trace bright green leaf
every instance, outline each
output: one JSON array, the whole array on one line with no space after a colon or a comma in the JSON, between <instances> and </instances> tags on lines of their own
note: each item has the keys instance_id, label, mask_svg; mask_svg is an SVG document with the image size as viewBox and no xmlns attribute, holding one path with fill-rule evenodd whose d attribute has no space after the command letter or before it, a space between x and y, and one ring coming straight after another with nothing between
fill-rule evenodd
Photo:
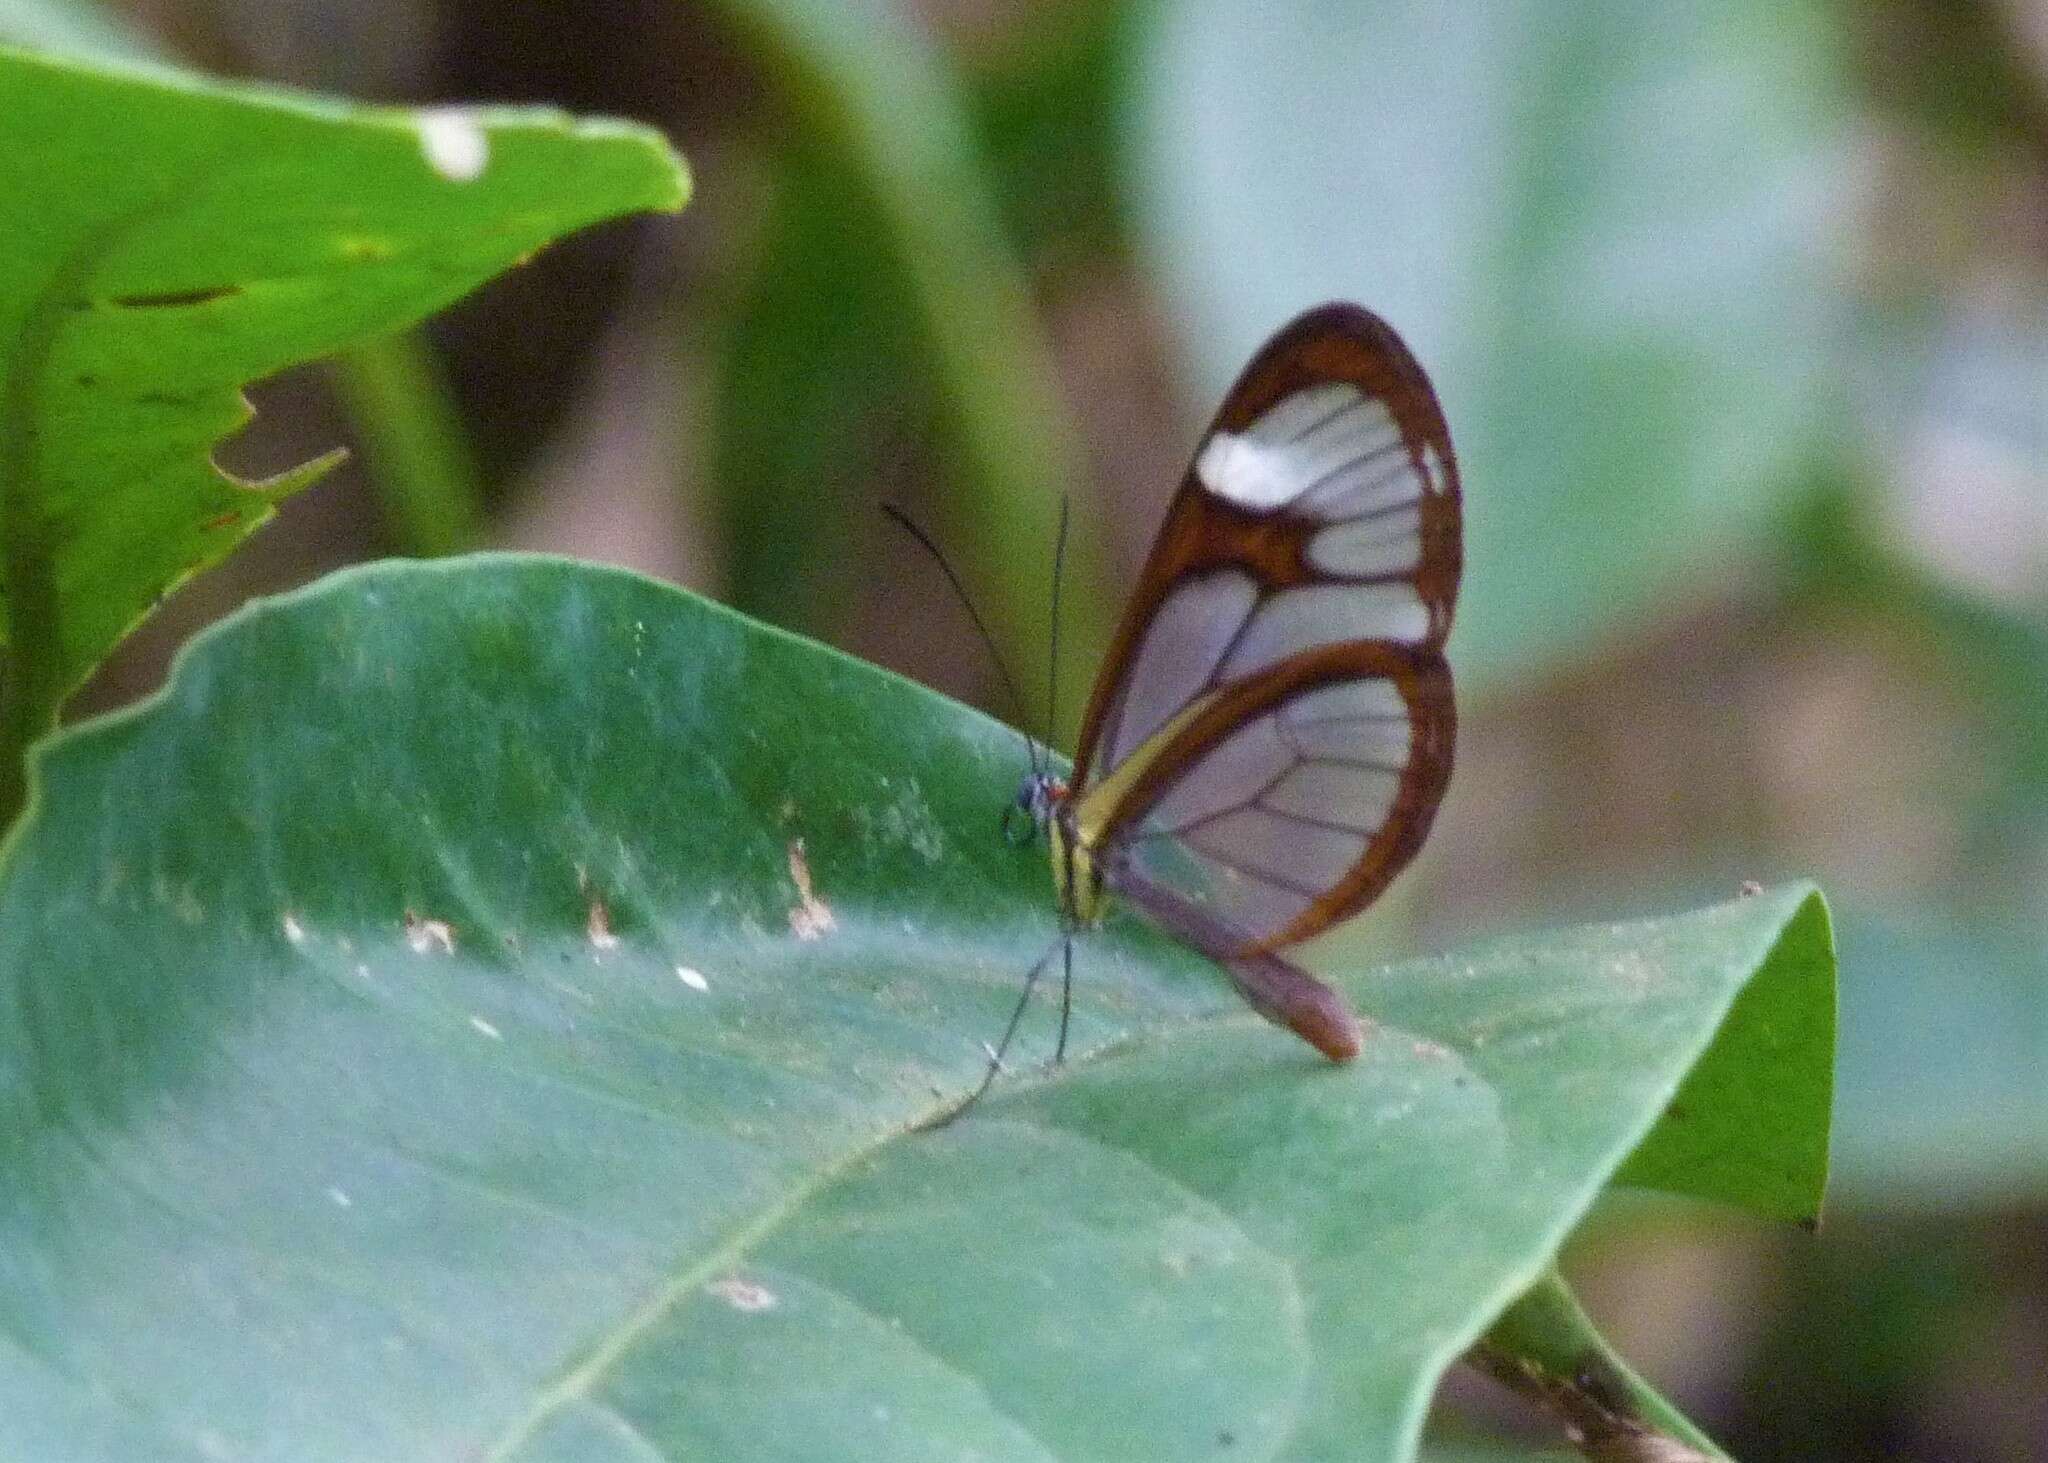
<instances>
[{"instance_id":1,"label":"bright green leaf","mask_svg":"<svg viewBox=\"0 0 2048 1463\"><path fill-rule=\"evenodd\" d=\"M1757 548L1833 417L1827 377L1840 328L1845 119L1832 11L1809 3L1739 0L1673 6L1585 0L1542 6L1486 0L1445 8L1334 0L1198 1L1150 6L1134 108L1133 167L1142 227L1202 379L1220 387L1264 335L1297 310L1331 297L1356 298L1384 314L1408 337L1440 387L1463 467L1467 499L1467 573L1452 661L1476 685L1577 656L1685 592L1721 591L1738 550Z\"/></svg>"},{"instance_id":2,"label":"bright green leaf","mask_svg":"<svg viewBox=\"0 0 2048 1463\"><path fill-rule=\"evenodd\" d=\"M1834 978L1836 963L1832 923L1825 907L1815 900L1785 926L1772 958L1745 987L1722 1024L1714 1046L1691 1071L1649 1135L1617 1176L1619 1182L1732 1203L1767 1216L1818 1223L1828 1175L1836 1029Z\"/></svg>"},{"instance_id":3,"label":"bright green leaf","mask_svg":"<svg viewBox=\"0 0 2048 1463\"><path fill-rule=\"evenodd\" d=\"M966 1089L1055 921L1043 853L1006 846L994 824L1021 768L1016 734L916 686L632 575L546 560L494 558L365 568L242 613L186 650L163 697L40 748L34 800L0 876L0 1455L43 1459L877 1457L1406 1457L1437 1375L1546 1269L1565 1236L1692 1070L1726 1069L1709 1047L1745 986L1827 992L1778 968L1815 959L1819 897L1795 887L1668 920L1539 935L1340 978L1378 1025L1360 1060L1337 1068L1246 1012L1206 963L1122 918L1081 942L1070 1061L1047 1069L1053 1005L1042 1002L989 1099L945 1132L910 1131ZM1805 1089L1824 1046L1787 1046L1774 1073Z\"/></svg>"},{"instance_id":4,"label":"bright green leaf","mask_svg":"<svg viewBox=\"0 0 2048 1463\"><path fill-rule=\"evenodd\" d=\"M241 483L214 467L211 450L248 420L244 383L416 321L568 230L632 209L679 207L686 185L678 161L655 133L618 123L581 123L541 110L411 111L353 107L138 67L115 70L0 51L0 105L9 144L0 155L0 216L12 220L0 264L0 530L4 530L5 732L0 758L11 770L21 747L52 724L61 701L167 590L230 551L271 516L276 499L318 477L329 458L263 483Z\"/></svg>"}]
</instances>

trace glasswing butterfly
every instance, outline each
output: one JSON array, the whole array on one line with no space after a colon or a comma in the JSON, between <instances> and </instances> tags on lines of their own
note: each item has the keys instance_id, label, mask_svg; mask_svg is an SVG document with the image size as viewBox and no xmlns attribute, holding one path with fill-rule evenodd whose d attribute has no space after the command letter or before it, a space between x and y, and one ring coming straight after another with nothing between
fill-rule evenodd
<instances>
[{"instance_id":1,"label":"glasswing butterfly","mask_svg":"<svg viewBox=\"0 0 2048 1463\"><path fill-rule=\"evenodd\" d=\"M980 1087L938 1122L956 1118L988 1089L1039 977L1059 950L1065 974L1058 1056L1063 1058L1070 1010L1073 933L1098 920L1112 894L1222 966L1250 1007L1340 1063L1360 1052L1362 1028L1341 995L1279 953L1360 911L1382 892L1422 845L1451 773L1455 727L1451 674L1443 654L1461 570L1461 506L1457 467L1440 405L1425 373L1391 326L1362 307L1335 302L1300 315L1259 349L1225 397L1174 497L1093 687L1069 780L1034 766L1005 817L1005 830L1047 834L1062 924L1061 938L1034 966Z\"/></svg>"}]
</instances>

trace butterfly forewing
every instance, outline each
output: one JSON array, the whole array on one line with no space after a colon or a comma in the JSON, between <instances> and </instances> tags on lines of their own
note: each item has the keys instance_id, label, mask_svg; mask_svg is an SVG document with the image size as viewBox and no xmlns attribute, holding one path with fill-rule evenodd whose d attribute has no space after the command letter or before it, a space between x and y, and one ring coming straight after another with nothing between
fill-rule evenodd
<instances>
[{"instance_id":1,"label":"butterfly forewing","mask_svg":"<svg viewBox=\"0 0 2048 1463\"><path fill-rule=\"evenodd\" d=\"M1389 326L1361 308L1336 304L1303 315L1262 349L1227 396L1172 505L1090 700L1075 773L1080 821L1112 886L1169 885L1194 896L1245 953L1294 943L1355 912L1379 893L1420 846L1448 778L1455 727L1449 673L1442 656L1460 569L1459 488L1448 432L1426 376Z\"/></svg>"}]
</instances>

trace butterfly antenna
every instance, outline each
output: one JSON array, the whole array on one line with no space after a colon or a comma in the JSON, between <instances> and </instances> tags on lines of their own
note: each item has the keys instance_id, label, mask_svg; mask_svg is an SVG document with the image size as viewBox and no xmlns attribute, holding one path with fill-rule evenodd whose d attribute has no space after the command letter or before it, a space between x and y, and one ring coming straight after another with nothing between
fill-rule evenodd
<instances>
[{"instance_id":1,"label":"butterfly antenna","mask_svg":"<svg viewBox=\"0 0 2048 1463\"><path fill-rule=\"evenodd\" d=\"M1061 621L1061 588L1063 577L1063 564L1069 525L1069 497L1062 493L1054 557L1050 600L1051 608L1050 663L1048 675L1047 713L1044 728L1044 739L1049 750L1058 734L1057 722Z\"/></svg>"},{"instance_id":2,"label":"butterfly antenna","mask_svg":"<svg viewBox=\"0 0 2048 1463\"><path fill-rule=\"evenodd\" d=\"M1024 720L1025 704L1018 683L1012 675L992 635L958 575L934 539L905 512L894 504L885 502L879 505L882 512L917 541L933 558L951 586L982 640L1005 688L1014 713L1020 724ZM1036 774L1040 767L1037 744L1026 731L1023 735L1031 771Z\"/></svg>"}]
</instances>

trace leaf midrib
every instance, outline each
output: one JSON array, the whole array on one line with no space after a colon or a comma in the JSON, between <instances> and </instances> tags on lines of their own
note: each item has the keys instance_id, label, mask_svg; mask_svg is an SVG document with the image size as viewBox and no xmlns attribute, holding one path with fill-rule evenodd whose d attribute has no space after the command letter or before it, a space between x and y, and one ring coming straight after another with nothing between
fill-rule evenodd
<instances>
[{"instance_id":1,"label":"leaf midrib","mask_svg":"<svg viewBox=\"0 0 2048 1463\"><path fill-rule=\"evenodd\" d=\"M903 1128L882 1130L872 1140L851 1145L841 1156L823 1165L755 1219L736 1227L728 1238L659 1287L595 1345L588 1356L538 1393L532 1405L478 1455L494 1463L507 1460L548 1421L571 1402L588 1401L597 1380L686 1298L729 1269L813 1199L891 1145L927 1136L920 1126L952 1105L950 1099L935 1103L931 1111ZM1035 1077L1016 1076L1015 1083L1038 1086L1056 1079L1055 1075L1127 1058L1167 1033L1192 1027L1207 1028L1233 1023L1255 1024L1248 1015L1227 1009L1126 1034Z\"/></svg>"}]
</instances>

